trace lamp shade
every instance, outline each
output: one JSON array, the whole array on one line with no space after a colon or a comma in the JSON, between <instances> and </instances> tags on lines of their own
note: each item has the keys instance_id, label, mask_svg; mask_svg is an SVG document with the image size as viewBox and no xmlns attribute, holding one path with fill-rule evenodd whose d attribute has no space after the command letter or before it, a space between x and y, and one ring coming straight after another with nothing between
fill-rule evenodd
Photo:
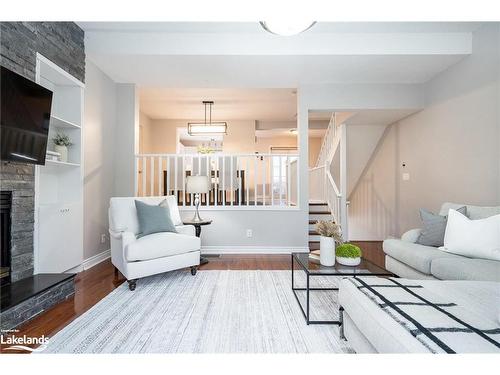
<instances>
[{"instance_id":1,"label":"lamp shade","mask_svg":"<svg viewBox=\"0 0 500 375\"><path fill-rule=\"evenodd\" d=\"M210 189L210 185L209 178L206 176L187 176L186 181L186 192L189 193L208 193Z\"/></svg>"}]
</instances>

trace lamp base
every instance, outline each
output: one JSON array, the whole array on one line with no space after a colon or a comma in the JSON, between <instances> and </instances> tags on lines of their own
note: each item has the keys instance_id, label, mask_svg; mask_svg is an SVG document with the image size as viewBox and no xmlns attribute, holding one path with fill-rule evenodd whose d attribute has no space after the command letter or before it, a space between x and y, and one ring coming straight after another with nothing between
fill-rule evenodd
<instances>
[{"instance_id":1,"label":"lamp base","mask_svg":"<svg viewBox=\"0 0 500 375\"><path fill-rule=\"evenodd\" d=\"M199 212L200 196L199 194L195 194L195 213L192 220L194 222L203 222L204 220L200 217Z\"/></svg>"}]
</instances>

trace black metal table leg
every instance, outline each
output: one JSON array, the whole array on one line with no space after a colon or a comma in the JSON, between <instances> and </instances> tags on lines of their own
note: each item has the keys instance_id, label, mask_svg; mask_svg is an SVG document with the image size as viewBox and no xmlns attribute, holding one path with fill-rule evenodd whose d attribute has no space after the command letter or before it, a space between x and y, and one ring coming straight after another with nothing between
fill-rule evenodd
<instances>
[{"instance_id":1,"label":"black metal table leg","mask_svg":"<svg viewBox=\"0 0 500 375\"><path fill-rule=\"evenodd\" d=\"M343 315L344 309L341 305L339 308L339 333L340 339L344 340L346 339L344 333L344 320Z\"/></svg>"},{"instance_id":2,"label":"black metal table leg","mask_svg":"<svg viewBox=\"0 0 500 375\"><path fill-rule=\"evenodd\" d=\"M310 308L309 303L309 295L310 289L309 291L310 283L309 274L307 274L306 291L306 317L307 325L309 325L310 321L309 316L309 312Z\"/></svg>"}]
</instances>

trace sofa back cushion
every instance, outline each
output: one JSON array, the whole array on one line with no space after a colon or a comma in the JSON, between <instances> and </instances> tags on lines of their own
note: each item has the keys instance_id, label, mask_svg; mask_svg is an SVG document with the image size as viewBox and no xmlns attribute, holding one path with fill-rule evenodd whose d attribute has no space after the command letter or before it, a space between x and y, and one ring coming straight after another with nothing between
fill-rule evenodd
<instances>
[{"instance_id":1,"label":"sofa back cushion","mask_svg":"<svg viewBox=\"0 0 500 375\"><path fill-rule=\"evenodd\" d=\"M472 220L451 208L448 215L448 221L444 241L444 246L439 249L467 257L500 261L500 214L483 219Z\"/></svg>"},{"instance_id":2,"label":"sofa back cushion","mask_svg":"<svg viewBox=\"0 0 500 375\"><path fill-rule=\"evenodd\" d=\"M423 227L419 236L415 242L422 245L429 246L438 247L443 246L447 220L448 215L439 215L431 212L424 209L420 209L420 214L422 221ZM465 215L466 213L466 208L467 207L463 206L456 209L459 212Z\"/></svg>"},{"instance_id":3,"label":"sofa back cushion","mask_svg":"<svg viewBox=\"0 0 500 375\"><path fill-rule=\"evenodd\" d=\"M460 207L466 206L467 210L467 215L471 220L475 220L482 219L492 216L500 214L500 206L475 206L471 205L461 204L446 202L441 206L440 215L447 215L450 208L451 209L456 209Z\"/></svg>"},{"instance_id":4,"label":"sofa back cushion","mask_svg":"<svg viewBox=\"0 0 500 375\"><path fill-rule=\"evenodd\" d=\"M143 202L150 205L158 205L166 198L169 208L170 217L174 226L182 225L182 221L179 212L175 196L158 196L156 197L114 197L110 199L109 220L110 229L115 232L119 232L126 231L134 233L136 236L139 232L139 225L135 203L136 200Z\"/></svg>"}]
</instances>

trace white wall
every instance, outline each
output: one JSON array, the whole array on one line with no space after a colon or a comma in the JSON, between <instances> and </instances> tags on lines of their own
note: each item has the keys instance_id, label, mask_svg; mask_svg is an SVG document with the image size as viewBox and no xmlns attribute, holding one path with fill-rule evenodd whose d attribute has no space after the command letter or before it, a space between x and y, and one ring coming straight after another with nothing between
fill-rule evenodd
<instances>
[{"instance_id":1,"label":"white wall","mask_svg":"<svg viewBox=\"0 0 500 375\"><path fill-rule=\"evenodd\" d=\"M116 130L116 84L91 62L86 60L86 82L84 106L84 179L84 260L110 248L108 232L108 217L107 212L110 198L113 194L113 170ZM101 234L106 234L106 241L101 244Z\"/></svg>"},{"instance_id":2,"label":"white wall","mask_svg":"<svg viewBox=\"0 0 500 375\"><path fill-rule=\"evenodd\" d=\"M435 77L424 86L426 109L392 125L376 151L368 168L351 197L350 216L350 238L361 240L380 240L392 235L398 236L406 230L420 225L418 209L423 207L437 212L441 204L446 201L483 205L500 205L500 127L499 108L500 32L498 24L490 24L476 31L473 36L473 53L462 61ZM402 181L403 162L407 164L403 171L410 173L410 181Z\"/></svg>"},{"instance_id":3,"label":"white wall","mask_svg":"<svg viewBox=\"0 0 500 375\"><path fill-rule=\"evenodd\" d=\"M202 252L227 253L252 253L256 252L273 253L288 253L292 251L305 251L307 247L307 236L304 232L308 228L300 226L303 214L301 211L262 211L251 210L247 211L211 210L206 210L200 207L200 217L214 220L211 225L202 227ZM181 217L190 219L193 217L194 211L181 211ZM246 236L247 229L251 229L253 233L251 239Z\"/></svg>"},{"instance_id":4,"label":"white wall","mask_svg":"<svg viewBox=\"0 0 500 375\"><path fill-rule=\"evenodd\" d=\"M114 155L114 192L115 196L134 196L134 169L135 155L139 150L139 119L138 98L135 85L131 84L117 84L117 124L115 136L116 145Z\"/></svg>"},{"instance_id":5,"label":"white wall","mask_svg":"<svg viewBox=\"0 0 500 375\"><path fill-rule=\"evenodd\" d=\"M364 170L365 167L368 162L386 127L386 125L377 125L347 125L347 180L347 195L349 197Z\"/></svg>"}]
</instances>

